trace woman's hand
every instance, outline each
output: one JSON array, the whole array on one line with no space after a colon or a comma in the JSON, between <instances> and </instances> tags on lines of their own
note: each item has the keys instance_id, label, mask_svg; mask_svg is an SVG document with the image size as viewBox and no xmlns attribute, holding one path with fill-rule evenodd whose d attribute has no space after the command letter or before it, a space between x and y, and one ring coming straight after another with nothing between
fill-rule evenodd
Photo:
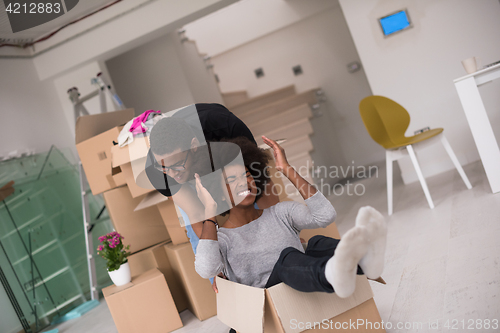
<instances>
[{"instance_id":1,"label":"woman's hand","mask_svg":"<svg viewBox=\"0 0 500 333\"><path fill-rule=\"evenodd\" d=\"M215 293L218 293L218 289L216 283L216 277L214 277L212 285L212 287ZM227 277L225 276L221 273L220 272L217 276L221 277L222 278L227 280Z\"/></svg>"},{"instance_id":2,"label":"woman's hand","mask_svg":"<svg viewBox=\"0 0 500 333\"><path fill-rule=\"evenodd\" d=\"M265 136L262 136L264 142L268 145L273 149L273 153L277 170L284 173L290 168L290 165L287 160L286 157L284 149L275 141L270 139Z\"/></svg>"},{"instance_id":3,"label":"woman's hand","mask_svg":"<svg viewBox=\"0 0 500 333\"><path fill-rule=\"evenodd\" d=\"M205 218L211 218L216 215L217 205L212 196L209 192L202 184L200 178L198 174L195 174L196 182L196 189L198 197L204 206L205 208Z\"/></svg>"}]
</instances>

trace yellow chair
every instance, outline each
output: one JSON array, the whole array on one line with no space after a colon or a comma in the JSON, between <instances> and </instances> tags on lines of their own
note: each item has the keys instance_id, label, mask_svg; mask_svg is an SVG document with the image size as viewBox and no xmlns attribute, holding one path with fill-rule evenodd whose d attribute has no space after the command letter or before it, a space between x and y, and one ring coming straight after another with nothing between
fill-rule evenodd
<instances>
[{"instance_id":1,"label":"yellow chair","mask_svg":"<svg viewBox=\"0 0 500 333\"><path fill-rule=\"evenodd\" d=\"M388 214L392 216L393 210L393 175L393 161L409 155L417 174L430 208L435 208L425 180L423 176L415 154L414 148L420 148L441 141L444 147L463 180L468 189L472 187L467 177L453 151L443 133L443 128L433 129L407 138L405 134L410 122L410 117L408 112L400 105L391 99L381 96L370 96L363 99L360 103L359 107L361 116L365 126L372 139L386 149L387 181L388 203Z\"/></svg>"}]
</instances>

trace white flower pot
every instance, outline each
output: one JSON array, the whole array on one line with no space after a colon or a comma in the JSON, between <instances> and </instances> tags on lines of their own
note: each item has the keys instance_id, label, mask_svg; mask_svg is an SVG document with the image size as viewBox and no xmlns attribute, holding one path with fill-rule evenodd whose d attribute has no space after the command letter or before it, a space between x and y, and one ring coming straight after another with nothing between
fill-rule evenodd
<instances>
[{"instance_id":1,"label":"white flower pot","mask_svg":"<svg viewBox=\"0 0 500 333\"><path fill-rule=\"evenodd\" d=\"M131 274L130 269L128 261L127 263L121 265L119 269L114 271L108 272L109 275L113 283L117 286L121 286L131 282Z\"/></svg>"}]
</instances>

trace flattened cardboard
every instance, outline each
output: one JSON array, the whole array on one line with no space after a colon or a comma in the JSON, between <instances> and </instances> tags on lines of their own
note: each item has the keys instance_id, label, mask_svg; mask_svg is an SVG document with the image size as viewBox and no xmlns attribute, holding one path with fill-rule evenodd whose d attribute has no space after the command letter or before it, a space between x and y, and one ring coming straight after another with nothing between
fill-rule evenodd
<instances>
[{"instance_id":1,"label":"flattened cardboard","mask_svg":"<svg viewBox=\"0 0 500 333\"><path fill-rule=\"evenodd\" d=\"M132 277L138 276L149 270L156 268L164 275L175 303L178 313L186 309L187 309L187 296L182 286L180 281L174 272L169 261L164 247L166 243L162 243L128 256L128 261L131 271Z\"/></svg>"},{"instance_id":2,"label":"flattened cardboard","mask_svg":"<svg viewBox=\"0 0 500 333\"><path fill-rule=\"evenodd\" d=\"M142 209L157 205L163 202L168 200L168 198L157 191L153 191L153 192L148 193L134 210L134 211L138 211Z\"/></svg>"},{"instance_id":3,"label":"flattened cardboard","mask_svg":"<svg viewBox=\"0 0 500 333\"><path fill-rule=\"evenodd\" d=\"M199 276L195 270L194 263L195 257L190 243L175 245L169 242L165 247L168 257L174 271L180 278L188 297L188 307L193 314L200 320L205 320L217 314L216 295L212 288L210 281Z\"/></svg>"},{"instance_id":4,"label":"flattened cardboard","mask_svg":"<svg viewBox=\"0 0 500 333\"><path fill-rule=\"evenodd\" d=\"M135 333L139 332L160 333L170 332L183 326L183 325L164 277L162 273L155 269L153 269L133 278L130 284L118 287L113 285L102 290L115 324L119 333Z\"/></svg>"},{"instance_id":5,"label":"flattened cardboard","mask_svg":"<svg viewBox=\"0 0 500 333\"><path fill-rule=\"evenodd\" d=\"M166 226L168 232L170 236L172 243L175 245L181 244L189 242L189 238L188 238L186 229L185 227L177 226Z\"/></svg>"},{"instance_id":6,"label":"flattened cardboard","mask_svg":"<svg viewBox=\"0 0 500 333\"><path fill-rule=\"evenodd\" d=\"M116 231L125 237L123 241L124 245L130 245L130 252L134 253L162 242L170 240L168 232L156 207L151 207L143 209L139 211L134 211L134 208L141 202L143 198L132 198L127 186L123 186L104 193L104 197L108 211Z\"/></svg>"}]
</instances>

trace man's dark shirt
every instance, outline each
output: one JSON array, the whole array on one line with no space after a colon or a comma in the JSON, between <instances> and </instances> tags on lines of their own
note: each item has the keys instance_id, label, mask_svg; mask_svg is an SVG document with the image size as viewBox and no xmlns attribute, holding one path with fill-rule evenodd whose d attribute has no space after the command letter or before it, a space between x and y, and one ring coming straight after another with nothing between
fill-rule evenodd
<instances>
[{"instance_id":1,"label":"man's dark shirt","mask_svg":"<svg viewBox=\"0 0 500 333\"><path fill-rule=\"evenodd\" d=\"M247 137L251 141L257 144L249 128L237 117L222 105L218 104L199 103L195 104L199 119L206 141L219 141L224 138L228 139L243 136ZM179 190L180 186L172 186L169 189L169 185L177 184L174 179L153 167L153 162L154 157L150 149L148 153L148 158L146 164L146 173L152 185L162 194L166 196L171 196ZM177 115L176 113L173 117Z\"/></svg>"}]
</instances>

